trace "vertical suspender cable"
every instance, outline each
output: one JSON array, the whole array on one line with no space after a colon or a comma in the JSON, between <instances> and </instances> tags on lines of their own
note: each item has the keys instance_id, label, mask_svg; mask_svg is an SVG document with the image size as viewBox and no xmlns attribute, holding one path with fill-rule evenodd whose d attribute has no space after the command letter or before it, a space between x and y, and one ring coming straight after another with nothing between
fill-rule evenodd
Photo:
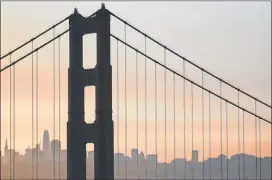
<instances>
[{"instance_id":1,"label":"vertical suspender cable","mask_svg":"<svg viewBox=\"0 0 272 180\"><path fill-rule=\"evenodd\" d=\"M55 41L53 41L53 139L55 142ZM56 156L55 152L56 154L55 150L56 152L56 145L55 143L53 150L54 151L53 154L53 162L54 160L53 167L53 177L55 180L55 168ZM53 39L55 36L55 28L53 28Z\"/></svg>"},{"instance_id":2,"label":"vertical suspender cable","mask_svg":"<svg viewBox=\"0 0 272 180\"><path fill-rule=\"evenodd\" d=\"M186 179L186 164L187 166L186 160L187 162L186 157L186 118L185 120L186 116L185 101L185 78L183 79L184 80L183 85L183 100L184 116L184 179ZM183 76L185 77L185 64L185 60L183 60Z\"/></svg>"},{"instance_id":3,"label":"vertical suspender cable","mask_svg":"<svg viewBox=\"0 0 272 180\"><path fill-rule=\"evenodd\" d=\"M136 50L136 136L137 152L137 179L140 177L138 176L139 170L139 158L138 147L139 149L138 144L138 129L139 129L138 125L139 127L138 122L139 124L138 120L139 122L138 103L138 53Z\"/></svg>"},{"instance_id":4,"label":"vertical suspender cable","mask_svg":"<svg viewBox=\"0 0 272 180\"><path fill-rule=\"evenodd\" d=\"M192 153L194 149L194 122L193 111L193 106L194 108L193 104L194 106L193 100L194 102L193 95L193 83L191 83L191 91L192 105ZM195 163L193 160L192 175L192 179L194 179L194 168L195 164L193 163Z\"/></svg>"},{"instance_id":5,"label":"vertical suspender cable","mask_svg":"<svg viewBox=\"0 0 272 180\"><path fill-rule=\"evenodd\" d=\"M38 119L39 121L38 116L38 63L39 65L38 60L38 51L36 51L36 165L37 177L35 178L39 179L39 177L38 173L39 169L38 165L39 165L38 161L39 157L38 140Z\"/></svg>"},{"instance_id":6,"label":"vertical suspender cable","mask_svg":"<svg viewBox=\"0 0 272 180\"><path fill-rule=\"evenodd\" d=\"M158 135L157 131L158 127L157 122L157 64L155 63L154 62L155 66L155 153L157 156L157 160L158 158L158 150L157 143L158 139L157 135ZM158 161L156 161L156 172L155 176L157 180L158 178Z\"/></svg>"},{"instance_id":7,"label":"vertical suspender cable","mask_svg":"<svg viewBox=\"0 0 272 180\"><path fill-rule=\"evenodd\" d=\"M2 86L2 72L0 72L0 153L1 151L0 156L0 162L2 162L2 90L1 92ZM1 52L2 45L1 47L2 41L2 30L1 32L2 26L1 27L2 23L2 1L0 1L0 57L2 57L1 53L2 51ZM2 163L0 163L0 177L2 177ZM0 62L0 70L2 66L1 65L1 59Z\"/></svg>"},{"instance_id":8,"label":"vertical suspender cable","mask_svg":"<svg viewBox=\"0 0 272 180\"><path fill-rule=\"evenodd\" d=\"M125 153L126 159L125 157L126 169L125 176L127 180L127 85L126 83L127 79L126 75L127 76L126 66L127 66L126 50L126 44L125 47ZM124 28L125 36L125 43L126 41L126 23Z\"/></svg>"},{"instance_id":9,"label":"vertical suspender cable","mask_svg":"<svg viewBox=\"0 0 272 180\"><path fill-rule=\"evenodd\" d=\"M145 58L145 156L147 157L147 66L146 55ZM146 167L145 174L147 180L148 167L146 166L148 166L147 162L147 158L146 159L146 165L145 165ZM146 51L146 35L145 38L145 56L147 52Z\"/></svg>"},{"instance_id":10,"label":"vertical suspender cable","mask_svg":"<svg viewBox=\"0 0 272 180\"><path fill-rule=\"evenodd\" d=\"M120 153L119 148L119 60L118 55L119 55L118 51L119 53L118 48L118 42L119 42L117 39L117 149L118 153L119 153ZM119 157L120 155L118 154L117 159L117 168L118 166L117 170L118 168L117 173L117 177L119 180Z\"/></svg>"},{"instance_id":11,"label":"vertical suspender cable","mask_svg":"<svg viewBox=\"0 0 272 180\"><path fill-rule=\"evenodd\" d=\"M202 153L203 164L202 168L203 174L203 180L204 180L205 176L204 171L204 166L205 168L204 163L205 165L204 161L205 163L204 158L204 149L205 151L204 147L205 148L204 144L205 146L204 141L204 134L205 136L204 129L204 91L202 87L202 145L203 147L202 146L203 152L202 151L203 155ZM202 72L202 86L203 88L204 86L204 82L203 78L204 80L203 73L203 69Z\"/></svg>"},{"instance_id":12,"label":"vertical suspender cable","mask_svg":"<svg viewBox=\"0 0 272 180\"><path fill-rule=\"evenodd\" d=\"M258 174L257 176L258 170L257 162L258 156L257 152L258 154L257 149L257 117L255 116L255 146L256 150L255 148L256 154L256 180L258 176ZM255 114L256 116L257 114L257 108L256 99L255 101Z\"/></svg>"},{"instance_id":13,"label":"vertical suspender cable","mask_svg":"<svg viewBox=\"0 0 272 180\"><path fill-rule=\"evenodd\" d=\"M211 178L211 174L212 172L211 167L212 169L211 158L211 111L210 96L210 91L209 94L209 152L210 162L209 160L210 164L210 180Z\"/></svg>"},{"instance_id":14,"label":"vertical suspender cable","mask_svg":"<svg viewBox=\"0 0 272 180\"><path fill-rule=\"evenodd\" d=\"M14 148L13 155L13 179L15 179L15 165L16 167L15 158L15 154L16 150L15 143L15 130L16 132L15 125L15 119L16 121L15 116L15 90L16 92L15 88L16 90L15 85L16 81L15 72L15 64L13 67L13 150Z\"/></svg>"},{"instance_id":15,"label":"vertical suspender cable","mask_svg":"<svg viewBox=\"0 0 272 180\"><path fill-rule=\"evenodd\" d=\"M261 138L261 120L259 117L259 151L260 165L260 177L259 175L260 179L259 177L260 180L262 179L262 156L261 145L262 147L261 143L262 145Z\"/></svg>"},{"instance_id":16,"label":"vertical suspender cable","mask_svg":"<svg viewBox=\"0 0 272 180\"><path fill-rule=\"evenodd\" d=\"M10 68L10 147L11 145L12 143L12 68ZM10 179L12 179L12 172L11 174L12 170L11 171L12 163L11 159L12 155L12 148L11 146L10 148L10 154L9 152L10 160ZM12 63L11 56L10 54L10 64Z\"/></svg>"},{"instance_id":17,"label":"vertical suspender cable","mask_svg":"<svg viewBox=\"0 0 272 180\"><path fill-rule=\"evenodd\" d=\"M244 117L244 110L243 113L243 117L242 122L243 120L242 124L243 122L243 154L245 154L245 130ZM244 180L245 180L245 155L243 157L243 176Z\"/></svg>"},{"instance_id":18,"label":"vertical suspender cable","mask_svg":"<svg viewBox=\"0 0 272 180\"><path fill-rule=\"evenodd\" d=\"M61 142L61 41L60 37L58 38L59 42L59 89L58 87L59 91L59 113L58 111L59 115L59 139ZM59 149L59 180L61 176L61 168L60 164L61 160L60 162L61 149Z\"/></svg>"},{"instance_id":19,"label":"vertical suspender cable","mask_svg":"<svg viewBox=\"0 0 272 180\"><path fill-rule=\"evenodd\" d=\"M220 148L221 154L220 152L221 162L221 179L223 179L223 161L222 157L223 159L222 155L223 147L222 148L223 144L222 146L223 141L222 134L222 99L220 99ZM220 97L222 97L222 83L220 80Z\"/></svg>"},{"instance_id":20,"label":"vertical suspender cable","mask_svg":"<svg viewBox=\"0 0 272 180\"><path fill-rule=\"evenodd\" d=\"M228 157L229 157L228 154L228 104L226 101L226 148L227 162L227 174L226 175L228 180L228 160L229 162Z\"/></svg>"},{"instance_id":21,"label":"vertical suspender cable","mask_svg":"<svg viewBox=\"0 0 272 180\"><path fill-rule=\"evenodd\" d=\"M31 67L32 71L31 69L32 73L32 93L31 91L32 95L32 116L31 114L32 118L32 124L31 122L32 126L32 151L31 149L32 155L32 179L34 179L34 150L33 152L34 146L34 53L32 53L31 56L32 56ZM32 52L33 50L33 43L34 43L32 40Z\"/></svg>"},{"instance_id":22,"label":"vertical suspender cable","mask_svg":"<svg viewBox=\"0 0 272 180\"><path fill-rule=\"evenodd\" d=\"M175 115L177 114L175 112L176 106L175 98L176 100L175 93L175 87L176 89L175 80L175 74L173 74L173 102L174 108L173 106L174 114L174 179L176 179L176 117Z\"/></svg>"},{"instance_id":23,"label":"vertical suspender cable","mask_svg":"<svg viewBox=\"0 0 272 180\"><path fill-rule=\"evenodd\" d=\"M167 130L166 132L167 126L167 121L166 117L167 119L166 105L167 101L166 100L166 69L164 69L164 92L165 108L165 177L167 180ZM166 67L166 50L164 47L164 64Z\"/></svg>"},{"instance_id":24,"label":"vertical suspender cable","mask_svg":"<svg viewBox=\"0 0 272 180\"><path fill-rule=\"evenodd\" d=\"M240 180L240 171L241 161L240 146L240 121L239 110L240 112L239 108L237 108L238 112L238 153L239 157L238 166L238 172L239 180ZM238 91L238 107L240 103L239 94L239 89Z\"/></svg>"}]
</instances>

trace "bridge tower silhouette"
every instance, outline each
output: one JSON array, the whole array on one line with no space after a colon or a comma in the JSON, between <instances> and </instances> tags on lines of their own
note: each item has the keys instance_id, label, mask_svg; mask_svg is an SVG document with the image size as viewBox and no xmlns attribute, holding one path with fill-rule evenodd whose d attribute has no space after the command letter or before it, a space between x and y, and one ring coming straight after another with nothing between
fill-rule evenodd
<instances>
[{"instance_id":1,"label":"bridge tower silhouette","mask_svg":"<svg viewBox=\"0 0 272 180\"><path fill-rule=\"evenodd\" d=\"M70 40L69 44L70 52L69 56L68 89L68 108L67 137L67 180L82 179L86 179L86 143L94 143L94 165L95 179L114 179L114 165L113 158L114 154L113 141L112 99L112 69L110 61L110 16L109 11L106 10L104 4L102 4L102 8L92 17L85 18L81 15L80 15L75 8L74 14L70 17L69 22L70 29L69 36ZM83 35L92 33L97 33L97 65L92 69L84 69L83 64L83 52L82 48L83 44ZM85 86L95 86L95 97L96 115L94 123L90 124L87 124L84 119L84 90Z\"/></svg>"}]
</instances>

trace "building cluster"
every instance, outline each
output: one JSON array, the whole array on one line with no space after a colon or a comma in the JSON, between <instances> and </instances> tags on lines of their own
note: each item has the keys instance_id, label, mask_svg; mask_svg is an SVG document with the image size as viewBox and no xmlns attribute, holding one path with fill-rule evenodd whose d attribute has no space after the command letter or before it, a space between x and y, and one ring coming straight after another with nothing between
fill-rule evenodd
<instances>
[{"instance_id":1,"label":"building cluster","mask_svg":"<svg viewBox=\"0 0 272 180\"><path fill-rule=\"evenodd\" d=\"M145 154L137 149L131 149L131 158L122 153L114 153L114 167L115 179L203 179L203 175L205 179L239 179L239 177L243 179L271 179L271 157L262 157L260 158L252 155L242 154L238 154L234 155L229 158L224 155L220 155L217 157L209 158L203 162L199 161L197 150L193 150L191 160L179 158L174 159L170 162L159 162L156 154ZM6 139L4 153L1 159L2 169L2 179L9 179L13 178L22 179L66 179L67 151L61 149L61 142L58 140L54 140L50 141L49 133L46 129L43 135L42 150L39 143L34 149L26 148L24 156L14 150L8 148L8 144ZM87 153L86 164L87 170L86 175L88 179L94 179L94 152L91 151Z\"/></svg>"}]
</instances>

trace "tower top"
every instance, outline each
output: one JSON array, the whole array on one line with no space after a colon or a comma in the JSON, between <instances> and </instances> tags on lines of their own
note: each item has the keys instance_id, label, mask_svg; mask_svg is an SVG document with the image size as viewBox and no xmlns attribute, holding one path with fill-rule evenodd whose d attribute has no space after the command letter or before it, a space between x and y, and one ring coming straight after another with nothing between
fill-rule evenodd
<instances>
[{"instance_id":1,"label":"tower top","mask_svg":"<svg viewBox=\"0 0 272 180\"><path fill-rule=\"evenodd\" d=\"M105 4L103 2L101 5L101 9L105 10L103 9L105 9Z\"/></svg>"},{"instance_id":2,"label":"tower top","mask_svg":"<svg viewBox=\"0 0 272 180\"><path fill-rule=\"evenodd\" d=\"M77 8L74 8L74 14L78 14Z\"/></svg>"}]
</instances>

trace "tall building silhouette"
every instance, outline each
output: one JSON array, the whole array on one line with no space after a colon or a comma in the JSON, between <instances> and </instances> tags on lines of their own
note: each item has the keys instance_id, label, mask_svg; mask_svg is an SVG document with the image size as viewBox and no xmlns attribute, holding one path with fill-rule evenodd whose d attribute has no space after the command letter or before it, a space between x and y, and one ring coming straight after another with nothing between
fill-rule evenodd
<instances>
[{"instance_id":1,"label":"tall building silhouette","mask_svg":"<svg viewBox=\"0 0 272 180\"><path fill-rule=\"evenodd\" d=\"M198 150L192 150L192 161L194 162L198 162Z\"/></svg>"},{"instance_id":2,"label":"tall building silhouette","mask_svg":"<svg viewBox=\"0 0 272 180\"><path fill-rule=\"evenodd\" d=\"M50 144L49 140L50 141L49 137L49 133L48 130L44 130L43 137L43 150L45 154L49 153L50 149L49 148L49 142Z\"/></svg>"},{"instance_id":3,"label":"tall building silhouette","mask_svg":"<svg viewBox=\"0 0 272 180\"><path fill-rule=\"evenodd\" d=\"M55 159L55 161L59 160L60 153L61 147L61 142L58 140L52 140L51 143L51 149L52 159Z\"/></svg>"},{"instance_id":4,"label":"tall building silhouette","mask_svg":"<svg viewBox=\"0 0 272 180\"><path fill-rule=\"evenodd\" d=\"M138 149L133 149L132 148L131 153L132 160L137 160L138 153Z\"/></svg>"},{"instance_id":5,"label":"tall building silhouette","mask_svg":"<svg viewBox=\"0 0 272 180\"><path fill-rule=\"evenodd\" d=\"M5 144L5 148L4 155L7 156L8 151L8 147L7 140L6 138Z\"/></svg>"}]
</instances>

